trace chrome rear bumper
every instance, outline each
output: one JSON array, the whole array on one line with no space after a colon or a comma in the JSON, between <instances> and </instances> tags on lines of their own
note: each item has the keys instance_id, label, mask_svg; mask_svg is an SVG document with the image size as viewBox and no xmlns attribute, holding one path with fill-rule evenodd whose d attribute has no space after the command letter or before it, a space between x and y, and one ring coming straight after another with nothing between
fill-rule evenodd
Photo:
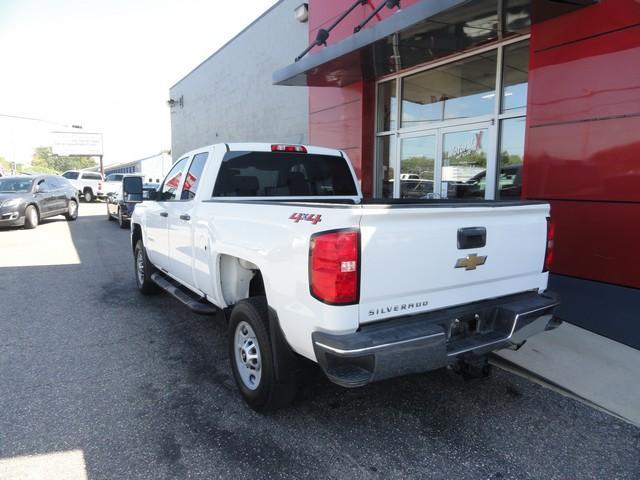
<instances>
[{"instance_id":1,"label":"chrome rear bumper","mask_svg":"<svg viewBox=\"0 0 640 480\"><path fill-rule=\"evenodd\" d=\"M407 317L402 317L361 327L357 332L345 335L335 335L322 332L314 332L312 337L316 358L326 375L334 382L346 387L358 387L377 380L442 368L466 357L477 357L502 348L521 344L529 337L556 327L561 323L552 314L559 303L558 298L550 293L527 292L520 294Z\"/></svg>"}]
</instances>

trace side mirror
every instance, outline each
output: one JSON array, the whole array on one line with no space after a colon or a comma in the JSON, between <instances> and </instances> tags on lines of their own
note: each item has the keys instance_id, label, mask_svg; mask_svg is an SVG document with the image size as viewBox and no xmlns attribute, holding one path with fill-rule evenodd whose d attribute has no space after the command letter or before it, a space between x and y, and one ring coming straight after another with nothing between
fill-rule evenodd
<instances>
[{"instance_id":1,"label":"side mirror","mask_svg":"<svg viewBox=\"0 0 640 480\"><path fill-rule=\"evenodd\" d=\"M137 176L132 176L130 177L125 177L123 180L123 198L125 202L135 203L139 203L143 201L143 185L142 178Z\"/></svg>"}]
</instances>

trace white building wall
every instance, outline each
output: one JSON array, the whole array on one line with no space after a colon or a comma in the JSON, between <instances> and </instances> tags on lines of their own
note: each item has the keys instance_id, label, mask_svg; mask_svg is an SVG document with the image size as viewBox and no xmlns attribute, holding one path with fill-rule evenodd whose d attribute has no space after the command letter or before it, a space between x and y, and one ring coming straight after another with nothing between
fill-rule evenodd
<instances>
[{"instance_id":1,"label":"white building wall","mask_svg":"<svg viewBox=\"0 0 640 480\"><path fill-rule=\"evenodd\" d=\"M295 18L294 9L301 4L301 0L282 0L221 49L206 60L170 89L170 98L178 102L181 97L184 105L175 104L171 109L172 154L174 161L188 151L214 143L248 141L261 142L308 143L308 88L301 87L273 86L272 81L272 72L291 61L308 45L308 23L300 23Z\"/></svg>"}]
</instances>

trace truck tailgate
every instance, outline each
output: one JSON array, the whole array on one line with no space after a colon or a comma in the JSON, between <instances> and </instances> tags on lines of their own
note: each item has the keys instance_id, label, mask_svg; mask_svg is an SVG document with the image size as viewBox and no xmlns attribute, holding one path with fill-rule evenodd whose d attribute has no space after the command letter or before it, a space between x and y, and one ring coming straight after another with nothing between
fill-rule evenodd
<instances>
[{"instance_id":1,"label":"truck tailgate","mask_svg":"<svg viewBox=\"0 0 640 480\"><path fill-rule=\"evenodd\" d=\"M361 239L360 323L364 323L448 307L529 290L546 288L547 274L542 272L546 247L546 218L550 212L548 204L501 205L494 203L489 206L432 206L420 205L372 206L363 208L360 225ZM485 246L465 248L465 244L459 246L459 234L466 241L468 233L481 233L483 227L487 233Z\"/></svg>"}]
</instances>

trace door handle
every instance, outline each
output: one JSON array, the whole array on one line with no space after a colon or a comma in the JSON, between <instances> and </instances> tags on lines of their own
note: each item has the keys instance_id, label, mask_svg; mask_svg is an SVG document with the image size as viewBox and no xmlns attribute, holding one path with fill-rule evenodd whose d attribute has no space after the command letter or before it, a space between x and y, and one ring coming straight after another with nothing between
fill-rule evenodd
<instances>
[{"instance_id":1,"label":"door handle","mask_svg":"<svg viewBox=\"0 0 640 480\"><path fill-rule=\"evenodd\" d=\"M164 217L168 217L168 212L160 212L160 216Z\"/></svg>"},{"instance_id":2,"label":"door handle","mask_svg":"<svg viewBox=\"0 0 640 480\"><path fill-rule=\"evenodd\" d=\"M182 216L181 214L179 218L186 221L189 221L191 217L187 214L183 214Z\"/></svg>"}]
</instances>

